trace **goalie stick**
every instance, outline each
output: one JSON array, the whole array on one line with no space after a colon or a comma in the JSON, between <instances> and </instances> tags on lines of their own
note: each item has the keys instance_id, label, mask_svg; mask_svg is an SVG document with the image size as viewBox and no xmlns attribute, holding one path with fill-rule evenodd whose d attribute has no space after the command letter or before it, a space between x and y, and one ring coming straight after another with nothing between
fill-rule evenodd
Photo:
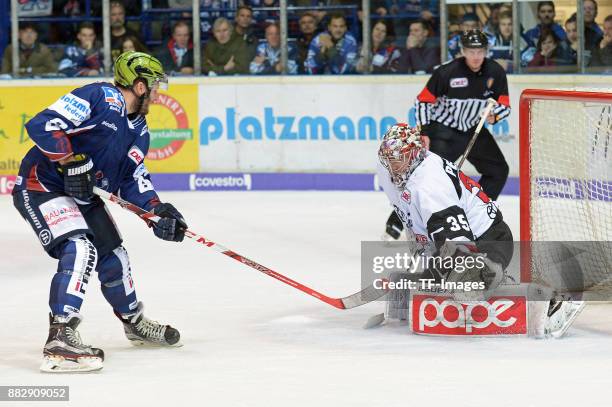
<instances>
[{"instance_id":1,"label":"goalie stick","mask_svg":"<svg viewBox=\"0 0 612 407\"><path fill-rule=\"evenodd\" d=\"M221 253L235 260L278 280L326 303L338 309L349 309L357 307L373 301L383 296L388 291L376 289L371 285L354 294L340 298L334 298L323 294L309 287L287 277L273 270L243 256L225 247L189 230L185 230L185 236L197 243ZM99 196L110 201L135 214L144 220L156 223L160 220L160 217L137 206L115 195L94 186L94 193Z\"/></svg>"}]
</instances>

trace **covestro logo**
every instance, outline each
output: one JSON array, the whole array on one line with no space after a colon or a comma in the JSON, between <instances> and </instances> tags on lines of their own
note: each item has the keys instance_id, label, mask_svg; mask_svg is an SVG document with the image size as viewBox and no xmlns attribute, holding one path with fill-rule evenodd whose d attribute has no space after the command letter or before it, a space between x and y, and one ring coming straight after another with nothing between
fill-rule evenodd
<instances>
[{"instance_id":1,"label":"covestro logo","mask_svg":"<svg viewBox=\"0 0 612 407\"><path fill-rule=\"evenodd\" d=\"M191 174L189 178L189 189L192 190L252 190L252 182L250 174L232 174L234 175L226 174L212 174L208 175L204 174Z\"/></svg>"}]
</instances>

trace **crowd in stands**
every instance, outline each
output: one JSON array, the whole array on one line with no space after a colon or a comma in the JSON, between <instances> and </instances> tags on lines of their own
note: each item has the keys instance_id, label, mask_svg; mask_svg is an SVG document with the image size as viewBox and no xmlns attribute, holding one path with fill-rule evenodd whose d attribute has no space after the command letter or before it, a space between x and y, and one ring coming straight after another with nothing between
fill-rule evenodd
<instances>
[{"instance_id":1,"label":"crowd in stands","mask_svg":"<svg viewBox=\"0 0 612 407\"><path fill-rule=\"evenodd\" d=\"M287 73L312 75L365 73L380 74L430 74L440 63L439 21L435 16L438 6L437 0L373 0L370 39L370 59L361 45L361 28L349 30L351 21L344 11L308 9L312 0L292 0L289 4L304 7L294 19L290 20ZM242 0L248 4L235 4L230 13L211 13L210 25L205 18L202 24L203 33L209 28L209 35L203 35L201 67L204 75L230 75L237 74L272 75L281 73L281 41L278 11L258 10L251 7L278 7L278 0ZM50 48L39 40L40 33L31 21L19 25L19 76L96 76L108 74L113 67L104 68L100 26L84 20L80 25L59 24L63 36L72 33L72 42L65 37L65 46ZM167 72L173 75L190 75L194 73L194 57L189 8L192 1L166 0L160 6L184 9L175 14L165 36L154 46L144 40L142 33L126 22L126 5L116 0L111 0L110 7L111 61L123 52L130 50L150 52L159 58ZM521 27L520 60L522 72L575 72L578 46L577 22L575 13L562 24L555 22L555 4L551 1L539 1L537 5L537 25L528 29ZM510 4L491 4L488 20L484 22L473 12L463 12L457 31L450 31L447 60L461 56L459 32L479 28L489 36L489 57L495 60L509 73L518 71L513 65L512 10ZM612 15L605 17L601 27L596 22L598 7L596 0L584 0L585 66L604 72L612 72ZM63 15L77 15L82 8L78 0L64 0ZM4 51L1 74L12 73L10 44ZM342 6L361 4L350 0L328 0L329 4ZM359 10L354 21L359 24L363 14ZM409 15L416 16L411 19L388 17ZM206 0L214 7L220 7L220 2Z\"/></svg>"}]
</instances>

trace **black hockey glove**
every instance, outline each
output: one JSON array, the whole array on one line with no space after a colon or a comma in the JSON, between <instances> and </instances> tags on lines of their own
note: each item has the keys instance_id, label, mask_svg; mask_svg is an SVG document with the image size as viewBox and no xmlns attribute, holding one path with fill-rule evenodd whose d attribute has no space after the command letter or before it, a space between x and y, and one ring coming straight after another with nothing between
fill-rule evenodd
<instances>
[{"instance_id":1,"label":"black hockey glove","mask_svg":"<svg viewBox=\"0 0 612 407\"><path fill-rule=\"evenodd\" d=\"M386 233L394 239L398 240L404 228L403 224L401 220L395 211L392 211L386 223Z\"/></svg>"},{"instance_id":2,"label":"black hockey glove","mask_svg":"<svg viewBox=\"0 0 612 407\"><path fill-rule=\"evenodd\" d=\"M64 192L68 195L78 199L86 201L93 196L93 190L96 181L94 167L91 158L86 155L76 155L74 161L60 165L64 180Z\"/></svg>"},{"instance_id":3,"label":"black hockey glove","mask_svg":"<svg viewBox=\"0 0 612 407\"><path fill-rule=\"evenodd\" d=\"M152 225L155 236L163 240L179 242L183 241L187 227L187 225L181 213L170 203L162 203L153 208L153 213L161 218L160 221Z\"/></svg>"}]
</instances>

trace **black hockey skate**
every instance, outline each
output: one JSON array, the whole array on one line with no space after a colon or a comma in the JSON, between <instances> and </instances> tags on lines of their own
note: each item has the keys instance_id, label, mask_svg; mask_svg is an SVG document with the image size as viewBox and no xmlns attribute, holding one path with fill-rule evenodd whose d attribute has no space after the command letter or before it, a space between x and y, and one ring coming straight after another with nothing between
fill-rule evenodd
<instances>
[{"instance_id":1,"label":"black hockey skate","mask_svg":"<svg viewBox=\"0 0 612 407\"><path fill-rule=\"evenodd\" d=\"M143 315L144 307L143 302L138 302L137 310L134 314L126 315L122 315L115 311L115 314L123 323L126 336L133 345L148 345L159 346L178 347L183 345L179 342L180 334L178 330L168 325L163 325L147 318Z\"/></svg>"},{"instance_id":2,"label":"black hockey skate","mask_svg":"<svg viewBox=\"0 0 612 407\"><path fill-rule=\"evenodd\" d=\"M100 349L91 347L82 343L80 336L77 330L82 318L79 314L74 313L67 316L53 316L49 314L50 325L48 338L43 350L43 362L39 370L46 372L86 372L99 370L103 368L104 352Z\"/></svg>"}]
</instances>

